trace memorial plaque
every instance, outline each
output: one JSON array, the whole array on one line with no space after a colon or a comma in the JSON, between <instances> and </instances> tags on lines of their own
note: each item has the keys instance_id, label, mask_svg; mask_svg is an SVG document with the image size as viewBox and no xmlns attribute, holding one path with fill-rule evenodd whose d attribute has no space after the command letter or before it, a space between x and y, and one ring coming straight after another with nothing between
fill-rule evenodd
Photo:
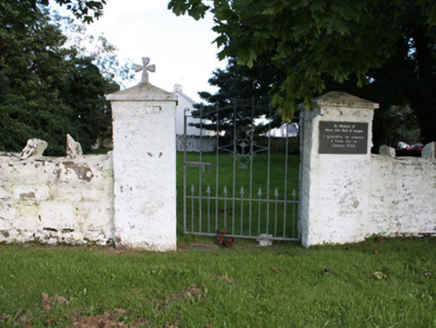
<instances>
[{"instance_id":1,"label":"memorial plaque","mask_svg":"<svg viewBox=\"0 0 436 328\"><path fill-rule=\"evenodd\" d=\"M320 121L319 124L319 154L367 154L368 136L368 123L356 122L342 122Z\"/></svg>"}]
</instances>

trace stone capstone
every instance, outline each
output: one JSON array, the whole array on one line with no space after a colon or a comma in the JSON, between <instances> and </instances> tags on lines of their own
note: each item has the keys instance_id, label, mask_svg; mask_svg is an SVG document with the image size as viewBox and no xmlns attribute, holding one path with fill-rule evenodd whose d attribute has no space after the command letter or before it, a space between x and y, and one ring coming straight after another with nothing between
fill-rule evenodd
<instances>
[{"instance_id":1,"label":"stone capstone","mask_svg":"<svg viewBox=\"0 0 436 328\"><path fill-rule=\"evenodd\" d=\"M385 145L381 145L379 149L379 154L382 156L392 157L394 158L396 157L396 153L394 148Z\"/></svg>"},{"instance_id":2,"label":"stone capstone","mask_svg":"<svg viewBox=\"0 0 436 328\"><path fill-rule=\"evenodd\" d=\"M436 143L434 142L430 142L429 144L425 145L423 149L422 150L422 156L423 158L427 158L434 159L435 158L436 150Z\"/></svg>"},{"instance_id":3,"label":"stone capstone","mask_svg":"<svg viewBox=\"0 0 436 328\"><path fill-rule=\"evenodd\" d=\"M47 142L39 139L34 138L28 140L26 145L25 147L20 154L20 158L22 159L26 159L30 157L34 157L41 156L45 150L47 148L48 144Z\"/></svg>"},{"instance_id":4,"label":"stone capstone","mask_svg":"<svg viewBox=\"0 0 436 328\"><path fill-rule=\"evenodd\" d=\"M69 134L67 134L66 151L66 157L69 158L76 158L83 155L82 149L80 143L76 142Z\"/></svg>"}]
</instances>

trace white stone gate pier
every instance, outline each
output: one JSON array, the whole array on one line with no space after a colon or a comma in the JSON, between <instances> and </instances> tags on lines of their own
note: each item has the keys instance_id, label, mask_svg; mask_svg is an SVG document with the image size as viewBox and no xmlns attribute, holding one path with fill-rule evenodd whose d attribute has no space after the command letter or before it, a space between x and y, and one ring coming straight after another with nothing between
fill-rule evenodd
<instances>
[{"instance_id":1,"label":"white stone gate pier","mask_svg":"<svg viewBox=\"0 0 436 328\"><path fill-rule=\"evenodd\" d=\"M435 141L424 146L421 157L395 157L395 149L383 145L380 149L380 155L371 154L372 142L372 122L374 110L378 108L378 104L341 92L330 92L313 100L313 110L301 110L301 124L303 135L301 154L300 204L301 226L301 238L303 246L328 243L349 243L362 241L367 237L373 235L393 236L404 235L409 236L436 235L436 176Z\"/></svg>"},{"instance_id":2,"label":"white stone gate pier","mask_svg":"<svg viewBox=\"0 0 436 328\"><path fill-rule=\"evenodd\" d=\"M175 124L177 96L161 89L149 83L147 70L154 67L147 65L149 61L145 58L142 81L137 86L114 93L107 97L112 103L114 149L113 153L114 169L114 220L115 234L114 239L117 247L127 246L146 250L161 251L167 251L176 250L176 139Z\"/></svg>"},{"instance_id":3,"label":"white stone gate pier","mask_svg":"<svg viewBox=\"0 0 436 328\"><path fill-rule=\"evenodd\" d=\"M370 183L370 170L372 139L372 122L374 110L379 105L342 92L330 92L313 100L313 110L301 110L303 138L301 153L300 209L301 217L302 244L306 246L325 243L343 243L361 241L367 230L368 203Z\"/></svg>"}]
</instances>

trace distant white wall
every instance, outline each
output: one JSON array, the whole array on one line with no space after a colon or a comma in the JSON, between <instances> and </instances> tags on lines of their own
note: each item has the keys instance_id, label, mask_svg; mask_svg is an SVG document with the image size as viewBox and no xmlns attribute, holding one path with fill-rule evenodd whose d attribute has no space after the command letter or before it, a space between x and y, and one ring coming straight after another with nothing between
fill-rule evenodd
<instances>
[{"instance_id":1,"label":"distant white wall","mask_svg":"<svg viewBox=\"0 0 436 328\"><path fill-rule=\"evenodd\" d=\"M78 244L92 242L99 244L106 244L112 242L114 237L113 216L113 173L111 152L107 155L87 156L75 159L44 157L33 157L23 160L5 155L0 156L0 242L24 242L37 240L46 243L59 243Z\"/></svg>"},{"instance_id":2,"label":"distant white wall","mask_svg":"<svg viewBox=\"0 0 436 328\"><path fill-rule=\"evenodd\" d=\"M299 127L297 123L285 123L280 126L280 127L272 129L266 133L267 136L284 138L287 137L295 137L297 136L299 131Z\"/></svg>"},{"instance_id":3,"label":"distant white wall","mask_svg":"<svg viewBox=\"0 0 436 328\"><path fill-rule=\"evenodd\" d=\"M186 138L182 135L177 135L177 151L184 151L186 146L186 152L214 152L216 149L216 138L210 137L189 136Z\"/></svg>"}]
</instances>

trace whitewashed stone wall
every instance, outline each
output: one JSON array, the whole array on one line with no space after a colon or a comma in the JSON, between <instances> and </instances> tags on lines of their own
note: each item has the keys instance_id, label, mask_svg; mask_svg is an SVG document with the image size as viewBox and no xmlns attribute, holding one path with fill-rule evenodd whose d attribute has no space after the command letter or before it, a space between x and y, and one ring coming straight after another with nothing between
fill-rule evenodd
<instances>
[{"instance_id":1,"label":"whitewashed stone wall","mask_svg":"<svg viewBox=\"0 0 436 328\"><path fill-rule=\"evenodd\" d=\"M177 97L146 82L110 96L113 108L114 152L107 155L81 156L74 158L31 157L24 159L0 153L0 242L16 242L37 241L53 244L59 243L78 244L90 242L105 244L115 242L116 246L158 251L176 250L176 159L175 112ZM370 154L373 110L378 105L343 93L332 92L315 99L313 110L302 112L302 127L300 196L301 236L303 246L327 243L344 243L361 241L372 234L393 235L399 234L420 235L427 233L436 235L436 174L435 143L429 144L423 150L423 158L394 158L392 149L383 148L382 156ZM352 123L367 124L369 137L365 140L367 151L359 154L342 154L320 153L320 126L322 122Z\"/></svg>"},{"instance_id":2,"label":"whitewashed stone wall","mask_svg":"<svg viewBox=\"0 0 436 328\"><path fill-rule=\"evenodd\" d=\"M82 156L78 146L70 136L67 146L70 158L58 158L40 157L46 144L35 139L28 145L29 153L36 156L25 159L10 155L0 156L0 242L15 242L37 241L53 244L61 242L71 244L90 242L101 244L115 243L116 247L129 247L157 251L170 251L176 249L176 141L175 124L177 96L151 85L143 75L143 81L136 86L107 96L112 102L114 150L110 155Z\"/></svg>"},{"instance_id":3,"label":"whitewashed stone wall","mask_svg":"<svg viewBox=\"0 0 436 328\"><path fill-rule=\"evenodd\" d=\"M59 243L78 244L92 242L99 244L107 244L112 242L114 236L113 215L113 179L112 158L110 152L108 155L86 156L75 159L43 157L32 157L22 160L14 156L0 155L0 242L18 242L37 241L53 244Z\"/></svg>"},{"instance_id":4,"label":"whitewashed stone wall","mask_svg":"<svg viewBox=\"0 0 436 328\"><path fill-rule=\"evenodd\" d=\"M367 235L378 234L391 236L399 234L411 235L436 234L436 162L434 158L424 158L406 157L394 158L385 156L371 155L371 168L370 191Z\"/></svg>"}]
</instances>

